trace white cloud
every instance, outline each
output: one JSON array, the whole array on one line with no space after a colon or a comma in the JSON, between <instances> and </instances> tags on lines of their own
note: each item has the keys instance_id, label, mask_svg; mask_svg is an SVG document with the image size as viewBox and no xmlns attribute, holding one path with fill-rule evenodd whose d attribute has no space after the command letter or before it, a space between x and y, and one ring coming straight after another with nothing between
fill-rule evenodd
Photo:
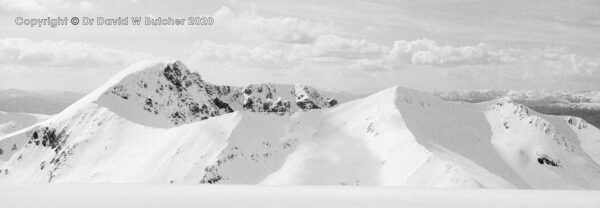
<instances>
[{"instance_id":1,"label":"white cloud","mask_svg":"<svg viewBox=\"0 0 600 208\"><path fill-rule=\"evenodd\" d=\"M474 46L460 46L458 47L450 45L438 45L437 41L426 39L417 39L419 40L409 41L402 40L394 42L394 46L388 57L391 61L409 62L413 64L434 65L446 65L459 64L470 65L479 64L502 63L507 60L502 58L491 51L489 51L485 44L481 43Z\"/></svg>"},{"instance_id":2,"label":"white cloud","mask_svg":"<svg viewBox=\"0 0 600 208\"><path fill-rule=\"evenodd\" d=\"M215 21L215 25L224 27L234 34L242 37L244 41L261 41L291 43L299 43L304 44L311 43L319 36L327 33L332 30L332 25L312 22L291 17L278 17L266 18L258 15L253 11L235 11L228 7L223 7L213 14Z\"/></svg>"},{"instance_id":3,"label":"white cloud","mask_svg":"<svg viewBox=\"0 0 600 208\"><path fill-rule=\"evenodd\" d=\"M253 11L246 11L228 7L223 7L212 15L215 19L215 26L223 28L230 34L240 39L236 41L229 41L223 44L211 41L200 41L195 43L192 49L188 51L191 61L198 63L203 62L237 64L244 68L250 67L268 69L309 68L324 64L345 67L357 64L360 60L378 58L387 53L389 47L379 45L364 39L360 40L346 38L336 35L335 25L298 19L291 17L264 17L257 14Z\"/></svg>"},{"instance_id":4,"label":"white cloud","mask_svg":"<svg viewBox=\"0 0 600 208\"><path fill-rule=\"evenodd\" d=\"M431 67L442 67L446 69L463 66L478 66L485 70L484 66L501 65L530 68L534 67L547 73L572 74L588 74L598 71L598 60L588 59L556 49L523 49L519 48L497 49L484 43L457 46L439 43L433 40L423 38L415 40L398 40L390 45L383 45L364 39L353 39L340 36L334 25L308 21L290 17L264 17L257 14L253 11L239 11L225 6L213 14L216 23L237 37L242 37L241 42L228 42L224 44L211 41L196 42L193 48L188 51L189 58L196 63L227 63L227 65L242 68L251 68L271 70L276 68L281 70L302 68L307 69L361 69L368 71L400 70L414 68L425 65Z\"/></svg>"},{"instance_id":5,"label":"white cloud","mask_svg":"<svg viewBox=\"0 0 600 208\"><path fill-rule=\"evenodd\" d=\"M117 66L124 66L138 60L151 57L150 55L139 53L132 53L110 49L97 45L78 42L58 41L34 41L22 38L8 38L4 39L0 39L0 64L5 65L42 66L67 67L94 67Z\"/></svg>"},{"instance_id":6,"label":"white cloud","mask_svg":"<svg viewBox=\"0 0 600 208\"><path fill-rule=\"evenodd\" d=\"M187 51L192 60L197 63L205 62L220 63L236 63L243 67L252 67L266 69L275 69L304 68L319 67L319 65L336 65L340 67L347 67L355 65L362 61L370 59L378 59L386 54L387 48L365 40L357 40L344 38L333 35L323 35L318 37L310 44L292 44L288 43L270 44L251 46L247 44L234 43L220 44L210 41L206 41L196 42L193 48Z\"/></svg>"},{"instance_id":7,"label":"white cloud","mask_svg":"<svg viewBox=\"0 0 600 208\"><path fill-rule=\"evenodd\" d=\"M588 75L600 70L598 62L599 59L587 58L582 57L576 54L570 53L563 49L552 48L548 49L529 49L529 50L517 48L501 49L495 49L482 43L472 46L462 46L440 45L435 41L427 39L419 39L411 41L400 40L395 42L391 51L380 63L386 66L393 68L400 68L412 65L452 66L465 65L496 65L503 64L533 68L537 70L545 70L545 73L579 75Z\"/></svg>"},{"instance_id":8,"label":"white cloud","mask_svg":"<svg viewBox=\"0 0 600 208\"><path fill-rule=\"evenodd\" d=\"M211 41L203 41L201 42L196 42L193 47L188 52L192 62L195 63L205 63L209 62L216 63L230 63L237 64L241 66L247 66L265 69L273 69L271 68L284 69L290 67L291 63L295 61L293 56L280 50L275 50L257 46L256 47L252 47L242 44L218 44Z\"/></svg>"},{"instance_id":9,"label":"white cloud","mask_svg":"<svg viewBox=\"0 0 600 208\"><path fill-rule=\"evenodd\" d=\"M404 70L412 68L417 69L423 65L448 70L462 66L476 66L481 71L499 69L520 68L528 70L530 74L547 74L577 76L585 76L600 72L600 58L586 58L562 50L552 49L494 49L484 44L480 44L473 46L459 46L439 45L434 41L423 39L408 41L396 41L392 47L388 47L364 40L355 40L329 34L319 36L310 44L272 44L253 46L246 44L235 43L221 44L210 41L197 42L189 52L191 59L196 63L226 63L230 66L241 68L251 68L267 70L306 69L336 69L340 70L349 69L361 69L366 72L375 71ZM498 68L493 65L504 66Z\"/></svg>"},{"instance_id":10,"label":"white cloud","mask_svg":"<svg viewBox=\"0 0 600 208\"><path fill-rule=\"evenodd\" d=\"M294 45L292 53L297 53L295 54L310 57L335 58L344 59L360 59L379 58L388 50L386 47L370 42L364 39L360 40L344 38L336 35L328 34L319 36L312 44Z\"/></svg>"}]
</instances>

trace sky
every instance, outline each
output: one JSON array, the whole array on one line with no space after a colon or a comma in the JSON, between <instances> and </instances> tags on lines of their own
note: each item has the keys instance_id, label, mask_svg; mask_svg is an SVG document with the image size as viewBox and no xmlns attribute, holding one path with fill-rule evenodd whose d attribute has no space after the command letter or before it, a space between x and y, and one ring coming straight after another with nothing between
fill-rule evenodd
<instances>
[{"instance_id":1,"label":"sky","mask_svg":"<svg viewBox=\"0 0 600 208\"><path fill-rule=\"evenodd\" d=\"M308 84L323 89L356 93L370 93L394 86L399 86L428 91L441 91L483 89L548 90L575 91L600 90L600 1L594 0L411 0L397 1L375 0L367 1L345 0L322 1L316 0L298 1L282 0L244 1L195 1L113 0L97 1L47 0L0 0L0 89L14 88L37 91L63 91L88 92L99 86L120 70L142 59L167 57L182 60L191 70L199 72L204 79L215 84L242 85L267 82ZM25 19L56 17L98 18L141 17L186 19L190 17L213 17L214 25L150 26L119 25L68 25L33 27L14 23L19 16Z\"/></svg>"}]
</instances>

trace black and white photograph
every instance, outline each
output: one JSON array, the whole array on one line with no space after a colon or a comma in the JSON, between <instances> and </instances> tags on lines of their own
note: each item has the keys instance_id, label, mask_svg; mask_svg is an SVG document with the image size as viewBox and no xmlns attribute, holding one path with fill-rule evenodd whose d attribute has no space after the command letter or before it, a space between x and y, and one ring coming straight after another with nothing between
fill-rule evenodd
<instances>
[{"instance_id":1,"label":"black and white photograph","mask_svg":"<svg viewBox=\"0 0 600 208\"><path fill-rule=\"evenodd\" d=\"M195 207L218 208L379 208L396 207L419 208L600 208L600 0L129 0L0 0L0 208L186 208Z\"/></svg>"}]
</instances>

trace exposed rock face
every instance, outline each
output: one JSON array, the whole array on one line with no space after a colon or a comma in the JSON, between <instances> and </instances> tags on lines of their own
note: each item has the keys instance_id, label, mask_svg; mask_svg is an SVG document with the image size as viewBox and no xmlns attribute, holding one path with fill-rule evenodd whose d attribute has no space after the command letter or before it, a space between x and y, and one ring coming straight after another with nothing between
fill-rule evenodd
<instances>
[{"instance_id":1,"label":"exposed rock face","mask_svg":"<svg viewBox=\"0 0 600 208\"><path fill-rule=\"evenodd\" d=\"M199 74L191 71L181 62L177 61L167 65L164 69L157 71L143 71L124 80L107 91L104 96L113 96L125 102L132 102L149 114L164 117L175 126L205 119L239 110L284 115L301 110L308 110L326 108L337 105L337 100L332 98L324 98L313 88L302 85L289 85L259 84L243 87L221 86L212 84L202 80Z\"/></svg>"}]
</instances>

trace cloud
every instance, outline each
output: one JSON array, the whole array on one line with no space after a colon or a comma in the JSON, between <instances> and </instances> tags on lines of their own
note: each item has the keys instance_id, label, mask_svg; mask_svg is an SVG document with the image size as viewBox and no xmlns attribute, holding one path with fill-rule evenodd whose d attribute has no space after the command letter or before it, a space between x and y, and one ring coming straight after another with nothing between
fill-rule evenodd
<instances>
[{"instance_id":1,"label":"cloud","mask_svg":"<svg viewBox=\"0 0 600 208\"><path fill-rule=\"evenodd\" d=\"M223 43L208 41L196 42L188 52L189 59L198 64L225 64L231 67L263 69L267 70L308 69L333 70L361 70L368 72L428 68L449 70L462 67L475 67L481 70L491 69L504 70L511 68L527 69L532 74L538 73L580 75L596 73L599 69L598 59L585 58L562 49L543 49L497 48L484 43L469 45L459 45L441 44L434 40L424 38L413 40L397 40L390 44L376 43L366 39L354 39L341 36L334 25L288 17L263 17L252 11L245 11L235 8L223 7L213 14L216 24L241 40Z\"/></svg>"},{"instance_id":2,"label":"cloud","mask_svg":"<svg viewBox=\"0 0 600 208\"><path fill-rule=\"evenodd\" d=\"M206 41L196 42L193 47L187 53L195 63L204 63L208 62L217 63L236 63L245 67L249 66L258 68L261 67L265 69L287 69L297 67L302 67L306 68L325 64L346 67L357 64L361 61L368 59L377 59L382 57L386 52L386 48L371 42L363 40L348 39L333 35L325 35L317 37L311 44L273 44L253 46L247 44L235 43L220 44L210 41Z\"/></svg>"},{"instance_id":3,"label":"cloud","mask_svg":"<svg viewBox=\"0 0 600 208\"><path fill-rule=\"evenodd\" d=\"M530 68L536 68L535 70L541 73L547 73L553 75L585 76L594 74L600 71L600 57L584 57L574 53L569 52L563 48L548 48L546 49L531 49L527 50L523 49L502 49L494 52L495 55L508 60L510 60L506 62L518 66Z\"/></svg>"},{"instance_id":4,"label":"cloud","mask_svg":"<svg viewBox=\"0 0 600 208\"><path fill-rule=\"evenodd\" d=\"M290 67L293 61L294 56L281 50L275 50L257 46L253 47L242 44L218 44L214 42L206 40L207 41L196 42L192 48L188 52L188 56L190 56L193 63L230 63L242 66L247 66L265 69L269 69L273 68L284 69Z\"/></svg>"},{"instance_id":5,"label":"cloud","mask_svg":"<svg viewBox=\"0 0 600 208\"><path fill-rule=\"evenodd\" d=\"M32 15L47 15L56 16L55 12L56 13L64 12L68 11L83 12L89 12L93 11L97 9L95 4L91 2L87 1L58 0L0 0L0 14Z\"/></svg>"},{"instance_id":6,"label":"cloud","mask_svg":"<svg viewBox=\"0 0 600 208\"><path fill-rule=\"evenodd\" d=\"M300 55L310 57L332 58L343 59L366 59L379 57L386 53L386 47L368 41L364 39L361 40L344 38L336 35L328 34L319 36L312 44L294 45L292 53L296 53L296 55Z\"/></svg>"},{"instance_id":7,"label":"cloud","mask_svg":"<svg viewBox=\"0 0 600 208\"><path fill-rule=\"evenodd\" d=\"M479 64L504 63L511 60L502 57L491 51L489 51L485 44L481 43L474 46L466 46L438 45L437 41L426 39L416 39L418 40L408 41L402 40L394 42L394 46L390 53L388 58L392 61L399 61L403 63L409 62L413 64L432 65L474 65Z\"/></svg>"},{"instance_id":8,"label":"cloud","mask_svg":"<svg viewBox=\"0 0 600 208\"><path fill-rule=\"evenodd\" d=\"M475 45L460 46L444 45L440 45L436 41L427 39L418 39L412 41L400 40L394 42L394 45L390 52L380 63L388 67L395 68L412 65L452 66L479 65L511 65L546 70L546 73L558 74L583 75L590 74L600 70L599 66L600 58L585 58L560 48L536 49L523 49L519 48L495 49L483 43Z\"/></svg>"},{"instance_id":9,"label":"cloud","mask_svg":"<svg viewBox=\"0 0 600 208\"><path fill-rule=\"evenodd\" d=\"M332 30L332 24L317 23L305 20L301 20L293 17L274 17L268 18L258 15L253 11L235 11L229 7L225 6L213 14L215 21L215 25L224 27L234 34L243 37L243 41L267 41L272 42L295 43L306 44L311 43L317 39L320 35L328 33Z\"/></svg>"},{"instance_id":10,"label":"cloud","mask_svg":"<svg viewBox=\"0 0 600 208\"><path fill-rule=\"evenodd\" d=\"M92 44L78 42L58 41L34 41L22 38L8 38L4 39L0 39L0 65L44 66L63 67L95 67L118 66L124 66L137 60L149 58L150 55L139 53L133 53L115 50Z\"/></svg>"},{"instance_id":11,"label":"cloud","mask_svg":"<svg viewBox=\"0 0 600 208\"><path fill-rule=\"evenodd\" d=\"M387 53L388 47L379 45L364 39L359 40L346 38L336 35L336 27L332 24L302 20L297 18L277 16L273 17L264 17L257 14L252 10L244 10L233 7L224 6L212 15L215 20L215 26L225 29L227 33L238 39L237 41L229 41L222 43L207 40L195 42L194 46L187 53L191 61L198 63L227 63L228 65L237 64L244 68L251 67L269 69L309 68L320 64L337 65L344 67L355 64L362 59L378 58Z\"/></svg>"},{"instance_id":12,"label":"cloud","mask_svg":"<svg viewBox=\"0 0 600 208\"><path fill-rule=\"evenodd\" d=\"M551 74L580 75L588 75L600 71L600 58L585 58L566 51L554 49L494 49L482 43L472 46L461 46L439 45L434 41L425 39L395 41L393 47L378 44L365 40L350 39L330 34L318 36L311 44L272 44L251 46L243 43L233 43L221 44L210 41L197 42L189 52L190 58L198 63L207 62L226 62L230 65L237 64L242 67L251 67L267 69L314 68L354 68L369 71L402 70L422 66L441 67L447 69L463 66L477 66L484 70L490 66L499 65L526 68Z\"/></svg>"}]
</instances>

